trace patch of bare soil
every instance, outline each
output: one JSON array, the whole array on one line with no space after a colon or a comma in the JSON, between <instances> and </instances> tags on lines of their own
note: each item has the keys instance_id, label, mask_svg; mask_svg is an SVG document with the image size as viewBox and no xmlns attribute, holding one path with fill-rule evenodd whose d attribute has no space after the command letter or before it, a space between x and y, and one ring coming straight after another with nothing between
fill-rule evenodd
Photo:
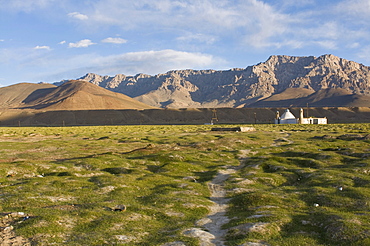
<instances>
[{"instance_id":1,"label":"patch of bare soil","mask_svg":"<svg viewBox=\"0 0 370 246\"><path fill-rule=\"evenodd\" d=\"M290 140L287 138L291 135L288 133L281 132L281 134L285 135L284 136L280 138L274 140L274 144L271 145L274 147L276 147L280 145L288 144L292 144L294 142Z\"/></svg>"},{"instance_id":2,"label":"patch of bare soil","mask_svg":"<svg viewBox=\"0 0 370 246\"><path fill-rule=\"evenodd\" d=\"M5 246L30 246L31 244L29 240L20 236L17 236L14 230L14 226L18 223L22 223L24 220L28 218L24 213L20 212L16 213L12 213L2 214L2 216L0 219L0 245Z\"/></svg>"}]
</instances>

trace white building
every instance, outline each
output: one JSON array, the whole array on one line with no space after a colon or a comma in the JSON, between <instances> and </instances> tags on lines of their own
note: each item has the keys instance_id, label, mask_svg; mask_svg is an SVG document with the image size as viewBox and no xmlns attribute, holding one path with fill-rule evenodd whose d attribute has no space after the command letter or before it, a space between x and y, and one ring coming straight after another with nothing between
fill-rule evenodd
<instances>
[{"instance_id":1,"label":"white building","mask_svg":"<svg viewBox=\"0 0 370 246\"><path fill-rule=\"evenodd\" d=\"M295 118L295 117L287 108L286 110L281 117L279 111L277 111L275 120L275 124L327 124L327 119L326 117L322 118L318 118L314 117L304 118L303 114L303 110L301 107L300 111L300 115L299 118Z\"/></svg>"},{"instance_id":2,"label":"white building","mask_svg":"<svg viewBox=\"0 0 370 246\"><path fill-rule=\"evenodd\" d=\"M281 112L277 111L275 120L275 124L297 124L298 122L294 115L288 110L290 109L286 109L286 110L282 115L280 118L280 113Z\"/></svg>"},{"instance_id":3,"label":"white building","mask_svg":"<svg viewBox=\"0 0 370 246\"><path fill-rule=\"evenodd\" d=\"M327 119L326 117L322 118L318 118L314 117L304 118L303 115L303 110L301 107L300 112L300 116L298 120L299 120L298 124L327 124Z\"/></svg>"}]
</instances>

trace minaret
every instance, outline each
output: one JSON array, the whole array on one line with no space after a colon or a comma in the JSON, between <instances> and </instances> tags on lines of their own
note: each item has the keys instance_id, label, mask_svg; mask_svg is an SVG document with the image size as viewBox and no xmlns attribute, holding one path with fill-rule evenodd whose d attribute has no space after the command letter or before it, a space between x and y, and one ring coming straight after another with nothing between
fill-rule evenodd
<instances>
[{"instance_id":1,"label":"minaret","mask_svg":"<svg viewBox=\"0 0 370 246\"><path fill-rule=\"evenodd\" d=\"M279 111L276 111L276 115L275 124L280 124L280 115Z\"/></svg>"},{"instance_id":2,"label":"minaret","mask_svg":"<svg viewBox=\"0 0 370 246\"><path fill-rule=\"evenodd\" d=\"M212 126L214 122L214 120L218 122L217 112L216 109L213 109L212 112L213 112L211 122Z\"/></svg>"},{"instance_id":3,"label":"minaret","mask_svg":"<svg viewBox=\"0 0 370 246\"><path fill-rule=\"evenodd\" d=\"M303 120L304 116L303 114L303 110L301 107L300 111L299 122L299 124L303 124Z\"/></svg>"}]
</instances>

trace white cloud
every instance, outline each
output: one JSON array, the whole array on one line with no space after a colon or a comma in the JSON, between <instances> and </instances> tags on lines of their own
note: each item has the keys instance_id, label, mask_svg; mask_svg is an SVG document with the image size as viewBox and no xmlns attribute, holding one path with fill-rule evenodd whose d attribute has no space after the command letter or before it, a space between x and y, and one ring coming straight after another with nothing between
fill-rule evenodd
<instances>
[{"instance_id":1,"label":"white cloud","mask_svg":"<svg viewBox=\"0 0 370 246\"><path fill-rule=\"evenodd\" d=\"M348 2L349 8L366 14L370 19L370 0L332 1L318 4L316 0L304 0L300 1L288 0L269 1L261 0L246 0L242 1L220 0L139 0L134 1L124 0L100 0L92 4L90 10L86 8L86 12L89 16L89 25L96 28L113 26L127 30L138 30L149 33L159 33L158 38L162 35L175 35L178 47L191 47L191 50L195 50L196 46L184 46L190 44L197 44L212 45L216 42L229 42L238 48L249 49L275 50L284 48L293 49L302 49L315 43L320 46L333 48L343 44L347 39L353 44L354 29L341 17L345 15L337 10L341 5L344 11ZM366 28L361 33L368 32ZM346 34L352 30L351 35Z\"/></svg>"},{"instance_id":2,"label":"white cloud","mask_svg":"<svg viewBox=\"0 0 370 246\"><path fill-rule=\"evenodd\" d=\"M169 33L192 33L192 35L180 35L178 41L187 42L202 42L206 44L211 44L218 40L225 39L245 40L248 46L263 47L275 46L271 40L276 37L281 38L289 31L289 27L293 26L294 20L290 14L285 14L274 7L260 0L231 1L225 0L185 0L181 1L169 0L138 0L134 2L126 0L107 0L105 1L97 1L93 6L93 10L88 13L89 17L89 25L97 28L103 26L114 26L119 27L125 30L133 30L138 29L150 32Z\"/></svg>"},{"instance_id":3,"label":"white cloud","mask_svg":"<svg viewBox=\"0 0 370 246\"><path fill-rule=\"evenodd\" d=\"M353 42L355 43L351 43L347 45L347 48L354 49L359 48L361 45L357 42Z\"/></svg>"},{"instance_id":4,"label":"white cloud","mask_svg":"<svg viewBox=\"0 0 370 246\"><path fill-rule=\"evenodd\" d=\"M76 19L81 20L86 20L90 18L86 15L82 14L78 12L71 12L73 13L69 13L68 16L69 16Z\"/></svg>"},{"instance_id":5,"label":"white cloud","mask_svg":"<svg viewBox=\"0 0 370 246\"><path fill-rule=\"evenodd\" d=\"M89 46L96 44L94 43L90 40L88 39L83 39L85 40L81 40L75 43L69 43L69 48L85 48Z\"/></svg>"},{"instance_id":6,"label":"white cloud","mask_svg":"<svg viewBox=\"0 0 370 246\"><path fill-rule=\"evenodd\" d=\"M293 9L297 10L297 8L303 8L308 6L311 7L315 5L316 3L316 1L314 0L299 0L301 1L293 0L275 0L274 3L275 6L281 6L282 9L295 8Z\"/></svg>"},{"instance_id":7,"label":"white cloud","mask_svg":"<svg viewBox=\"0 0 370 246\"><path fill-rule=\"evenodd\" d=\"M58 43L58 44L62 45L66 43L66 41L64 40Z\"/></svg>"},{"instance_id":8,"label":"white cloud","mask_svg":"<svg viewBox=\"0 0 370 246\"><path fill-rule=\"evenodd\" d=\"M362 45L366 45L370 40L370 35L369 31L370 25L370 0L349 0L347 1L342 1L336 5L336 8L334 8L335 13L338 18L338 21L341 25L343 39L344 38L350 42L354 42L353 40L365 43Z\"/></svg>"},{"instance_id":9,"label":"white cloud","mask_svg":"<svg viewBox=\"0 0 370 246\"><path fill-rule=\"evenodd\" d=\"M224 60L209 54L179 51L169 49L165 50L133 52L106 56L95 53L86 53L78 55L69 56L65 54L46 54L43 52L33 52L29 50L15 50L9 53L9 50L4 50L0 49L0 62L4 61L3 65L16 62L18 65L14 66L12 73L15 74L11 79L17 81L48 81L52 82L64 79L70 79L77 78L89 72L105 75L113 75L121 73L128 75L134 75L140 73L152 74L153 75L166 72L170 70L185 69L224 69L229 68Z\"/></svg>"},{"instance_id":10,"label":"white cloud","mask_svg":"<svg viewBox=\"0 0 370 246\"><path fill-rule=\"evenodd\" d=\"M184 42L196 42L210 45L223 38L239 40L248 40L247 44L256 47L264 47L272 45L271 39L285 34L290 24L291 15L285 14L277 9L275 5L268 4L261 0L246 0L242 1L220 0L139 0L134 1L128 0L103 0L85 1L74 6L71 0L60 1L52 0L34 0L30 1L18 0L11 0L18 3L18 8L30 6L46 7L51 6L50 10L55 10L59 4L66 9L74 9L66 15L71 18L83 21L84 29L91 32L101 28L119 27L125 30L138 30L162 33L194 33L193 36L183 35L177 40ZM112 44L120 41L111 40ZM308 4L311 0L303 0ZM24 2L33 2L34 4L22 3ZM0 0L5 3L9 0Z\"/></svg>"},{"instance_id":11,"label":"white cloud","mask_svg":"<svg viewBox=\"0 0 370 246\"><path fill-rule=\"evenodd\" d=\"M315 47L331 50L335 50L341 47L346 47L353 46L354 43L360 43L366 40L370 40L370 34L365 26L369 25L367 21L363 17L363 24L357 19L354 21L349 21L348 17L357 11L350 11L347 9L359 9L367 14L367 20L370 20L370 0L355 0L336 2L321 4L313 4L313 1L308 0L303 2L298 2L279 0L284 3L281 8L278 3L270 5L257 0L253 0L254 4L249 7L255 9L255 11L245 11L256 19L249 25L245 25L249 29L244 37L247 45L251 45L257 48L270 48L279 49L283 48L298 49L303 49L309 47ZM298 7L297 11L292 11L291 7ZM259 16L253 16L254 12ZM357 25L353 24L357 21Z\"/></svg>"},{"instance_id":12,"label":"white cloud","mask_svg":"<svg viewBox=\"0 0 370 246\"><path fill-rule=\"evenodd\" d=\"M43 49L48 50L50 50L50 47L48 46L37 46L35 47L34 48L34 49L39 50Z\"/></svg>"},{"instance_id":13,"label":"white cloud","mask_svg":"<svg viewBox=\"0 0 370 246\"><path fill-rule=\"evenodd\" d=\"M86 61L90 66L90 70L100 72L98 73L111 74L124 73L133 75L134 74L141 73L156 74L166 72L170 70L183 69L187 68L194 69L214 68L214 67L225 63L223 60L216 58L211 55L207 54L186 52L167 49L168 50L132 52L116 55L97 57L90 61Z\"/></svg>"},{"instance_id":14,"label":"white cloud","mask_svg":"<svg viewBox=\"0 0 370 246\"><path fill-rule=\"evenodd\" d=\"M30 0L26 1L22 0L0 0L0 9L2 9L14 11L22 11L29 12L39 8L45 8L56 2L55 0Z\"/></svg>"},{"instance_id":15,"label":"white cloud","mask_svg":"<svg viewBox=\"0 0 370 246\"><path fill-rule=\"evenodd\" d=\"M285 43L286 37L291 31L291 27L298 21L294 17L280 12L272 6L265 3L261 1L253 0L249 0L250 4L241 9L240 15L242 15L242 12L249 14L241 17L244 23L242 27L244 30L244 38L245 44L250 45L256 48L270 48L268 47L279 48L288 44Z\"/></svg>"},{"instance_id":16,"label":"white cloud","mask_svg":"<svg viewBox=\"0 0 370 246\"><path fill-rule=\"evenodd\" d=\"M162 67L160 66L169 67L164 70L174 69L178 69L181 67L203 67L213 65L214 59L212 55L203 54L199 53L194 53L179 51L172 50L168 49L169 50L152 51L132 52L128 53L115 57L116 62L123 61L124 63L133 64L135 63L140 64L146 64L157 63L158 65L154 64L150 66L157 67Z\"/></svg>"},{"instance_id":17,"label":"white cloud","mask_svg":"<svg viewBox=\"0 0 370 246\"><path fill-rule=\"evenodd\" d=\"M337 43L344 39L343 32L348 33L347 30L341 29L338 23L334 22L335 21L324 22L320 20L319 21L311 20L309 26L304 25L300 25L296 28L292 28L290 32L292 37L297 41L302 42L302 47L313 45L317 45L323 48L332 49L337 49Z\"/></svg>"},{"instance_id":18,"label":"white cloud","mask_svg":"<svg viewBox=\"0 0 370 246\"><path fill-rule=\"evenodd\" d=\"M121 44L127 43L127 40L120 38L114 38L111 37L107 38L101 41L104 43L108 43Z\"/></svg>"},{"instance_id":19,"label":"white cloud","mask_svg":"<svg viewBox=\"0 0 370 246\"><path fill-rule=\"evenodd\" d=\"M195 34L191 33L188 34L177 38L175 39L182 42L195 42L204 43L208 45L212 44L216 41L216 37L215 36L207 35L200 33Z\"/></svg>"},{"instance_id":20,"label":"white cloud","mask_svg":"<svg viewBox=\"0 0 370 246\"><path fill-rule=\"evenodd\" d=\"M121 0L108 0L104 1L99 1L94 4L94 9L89 16L93 20L95 25L114 25L119 26L124 29L134 29L139 26L144 27L176 27L180 28L187 27L201 28L211 22L223 23L225 20L218 17L227 16L230 11L227 9L223 10L222 6L218 7L220 2L224 2L224 0L213 0L212 2L209 0L200 1L194 0L181 1L167 0L158 0L154 1L150 0L139 0L135 1ZM203 20L202 25L199 25L199 20Z\"/></svg>"},{"instance_id":21,"label":"white cloud","mask_svg":"<svg viewBox=\"0 0 370 246\"><path fill-rule=\"evenodd\" d=\"M291 48L295 49L305 47L302 42L310 43L319 40L355 39L352 35L346 35L346 31L358 31L358 35L367 33L370 25L370 0L326 1L319 3L315 0L278 0L274 1L258 0L245 0L241 1L223 0L134 0L100 0L75 2L71 0L58 1L54 0L0 0L0 9L12 8L21 10L28 9L44 8L51 7L45 13L51 13L57 9L70 10L59 14L78 20L83 20L78 27L91 33L101 28L108 30L113 27L125 30L139 30L143 33L158 33L159 40L161 35L177 36L178 46L186 42L200 44L211 45L218 41L230 41L245 48ZM123 40L109 38L101 41L108 43L123 43ZM349 19L364 27L354 27L346 23Z\"/></svg>"},{"instance_id":22,"label":"white cloud","mask_svg":"<svg viewBox=\"0 0 370 246\"><path fill-rule=\"evenodd\" d=\"M48 65L48 71L53 71L53 73L38 74L36 80L53 80L69 78L76 78L90 72L106 75L113 75L121 73L128 75L134 75L140 73L152 74L152 75L166 72L170 70L185 69L207 69L211 68L216 69L221 69L221 65L225 64L225 61L208 54L187 52L172 50L161 50L157 51L149 51L133 52L107 56L102 56L95 54L85 54L76 56L69 58L67 64L64 59L59 57L54 60L49 60L43 63ZM42 64L42 62L37 63Z\"/></svg>"},{"instance_id":23,"label":"white cloud","mask_svg":"<svg viewBox=\"0 0 370 246\"><path fill-rule=\"evenodd\" d=\"M347 15L353 16L356 18L365 18L369 19L370 9L370 1L366 0L346 0L348 1L343 1L338 3L336 10L343 14L349 16Z\"/></svg>"},{"instance_id":24,"label":"white cloud","mask_svg":"<svg viewBox=\"0 0 370 246\"><path fill-rule=\"evenodd\" d=\"M364 48L363 46L356 55L359 58L365 61L366 62L370 62L370 46L364 46Z\"/></svg>"},{"instance_id":25,"label":"white cloud","mask_svg":"<svg viewBox=\"0 0 370 246\"><path fill-rule=\"evenodd\" d=\"M322 47L330 50L334 50L338 48L337 43L335 41L329 40L323 40L314 42L313 43L318 45Z\"/></svg>"}]
</instances>

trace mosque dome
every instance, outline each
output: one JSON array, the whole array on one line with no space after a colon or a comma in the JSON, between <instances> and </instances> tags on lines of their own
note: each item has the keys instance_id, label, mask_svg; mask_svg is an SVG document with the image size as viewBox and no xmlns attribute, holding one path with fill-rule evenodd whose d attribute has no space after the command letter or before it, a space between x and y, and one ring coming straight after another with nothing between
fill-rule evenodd
<instances>
[{"instance_id":1,"label":"mosque dome","mask_svg":"<svg viewBox=\"0 0 370 246\"><path fill-rule=\"evenodd\" d=\"M290 109L286 109L286 110L282 115L280 118L283 119L296 119L296 117L288 110Z\"/></svg>"}]
</instances>

